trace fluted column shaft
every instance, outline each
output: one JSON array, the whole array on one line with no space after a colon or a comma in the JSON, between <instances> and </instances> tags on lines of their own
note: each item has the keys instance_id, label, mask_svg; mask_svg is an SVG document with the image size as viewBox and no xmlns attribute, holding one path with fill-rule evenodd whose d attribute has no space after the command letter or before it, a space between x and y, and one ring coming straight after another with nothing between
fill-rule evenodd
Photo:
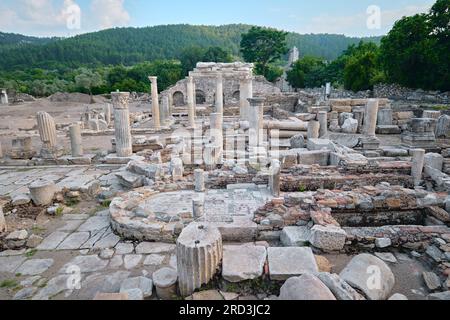
<instances>
[{"instance_id":1,"label":"fluted column shaft","mask_svg":"<svg viewBox=\"0 0 450 320\"><path fill-rule=\"evenodd\" d=\"M154 77L148 77L151 82L152 105L152 114L153 124L155 129L160 129L161 125L160 118L160 112L159 99L158 90L157 77L152 76Z\"/></svg>"},{"instance_id":2,"label":"fluted column shaft","mask_svg":"<svg viewBox=\"0 0 450 320\"><path fill-rule=\"evenodd\" d=\"M128 99L130 94L127 92L112 92L112 100L114 109L115 125L115 130L116 150L117 156L122 157L128 157L132 155L132 139L130 122L129 118Z\"/></svg>"}]
</instances>

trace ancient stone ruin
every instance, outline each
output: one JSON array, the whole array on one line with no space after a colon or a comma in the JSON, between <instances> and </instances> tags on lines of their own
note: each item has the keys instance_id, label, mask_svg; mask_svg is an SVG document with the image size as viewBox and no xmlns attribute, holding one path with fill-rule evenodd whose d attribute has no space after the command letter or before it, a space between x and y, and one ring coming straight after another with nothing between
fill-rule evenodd
<instances>
[{"instance_id":1,"label":"ancient stone ruin","mask_svg":"<svg viewBox=\"0 0 450 320\"><path fill-rule=\"evenodd\" d=\"M286 92L253 73L254 65L245 63L199 63L188 76L163 92L158 92L158 77L148 74L150 91L144 96L127 92L113 92L87 107L85 102L74 104L67 112L56 112L59 101L42 100L26 102L15 119L5 115L8 125L0 129L0 282L14 278L18 284L0 296L19 300L70 299L173 300L182 298L188 300L450 300L450 172L449 113L428 103L423 109L395 99L353 96L334 98L338 90L325 84L325 92ZM51 106L35 112L34 103ZM291 61L298 59L298 51L292 50Z\"/></svg>"}]
</instances>

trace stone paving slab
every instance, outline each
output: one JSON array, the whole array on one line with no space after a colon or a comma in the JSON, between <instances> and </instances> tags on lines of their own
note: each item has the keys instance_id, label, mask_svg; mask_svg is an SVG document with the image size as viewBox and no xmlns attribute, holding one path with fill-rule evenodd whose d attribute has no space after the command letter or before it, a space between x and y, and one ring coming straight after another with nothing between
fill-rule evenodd
<instances>
[{"instance_id":1,"label":"stone paving slab","mask_svg":"<svg viewBox=\"0 0 450 320\"><path fill-rule=\"evenodd\" d=\"M273 280L278 280L283 281L295 276L299 276L306 273L317 273L319 270L311 248L307 247L294 247L280 248L270 247L268 250L268 259L270 278Z\"/></svg>"},{"instance_id":2,"label":"stone paving slab","mask_svg":"<svg viewBox=\"0 0 450 320\"><path fill-rule=\"evenodd\" d=\"M75 250L80 249L82 245L88 241L90 237L90 233L88 232L76 232L69 235L57 248L57 250Z\"/></svg>"},{"instance_id":3,"label":"stone paving slab","mask_svg":"<svg viewBox=\"0 0 450 320\"><path fill-rule=\"evenodd\" d=\"M223 252L222 275L225 280L232 282L238 282L255 279L262 276L265 263L266 263L267 251L264 246L239 245L241 246L223 246Z\"/></svg>"},{"instance_id":4,"label":"stone paving slab","mask_svg":"<svg viewBox=\"0 0 450 320\"><path fill-rule=\"evenodd\" d=\"M10 256L6 257L0 257L0 272L14 273L14 272L26 259L25 257L21 256Z\"/></svg>"},{"instance_id":5,"label":"stone paving slab","mask_svg":"<svg viewBox=\"0 0 450 320\"><path fill-rule=\"evenodd\" d=\"M109 227L110 221L109 222L109 218L110 217L97 215L92 217L87 220L79 227L77 231L81 232L82 231L91 231L89 232L101 230L105 228Z\"/></svg>"},{"instance_id":6,"label":"stone paving slab","mask_svg":"<svg viewBox=\"0 0 450 320\"><path fill-rule=\"evenodd\" d=\"M37 250L46 251L51 250L55 250L63 240L68 237L70 233L67 232L55 231L43 240L41 244L37 247Z\"/></svg>"},{"instance_id":7,"label":"stone paving slab","mask_svg":"<svg viewBox=\"0 0 450 320\"><path fill-rule=\"evenodd\" d=\"M54 261L53 259L32 259L25 261L16 271L16 273L26 276L33 276L38 275L46 271L53 265Z\"/></svg>"}]
</instances>

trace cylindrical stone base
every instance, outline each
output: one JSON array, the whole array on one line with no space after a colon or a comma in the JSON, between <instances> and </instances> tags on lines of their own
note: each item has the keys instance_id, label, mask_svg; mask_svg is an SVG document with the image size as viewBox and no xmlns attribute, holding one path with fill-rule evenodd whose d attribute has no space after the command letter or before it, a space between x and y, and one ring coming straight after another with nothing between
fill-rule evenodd
<instances>
[{"instance_id":1,"label":"cylindrical stone base","mask_svg":"<svg viewBox=\"0 0 450 320\"><path fill-rule=\"evenodd\" d=\"M156 288L157 296L162 300L175 300L177 297L177 287L176 285L178 277L177 271L171 268L163 268L153 273L152 279Z\"/></svg>"},{"instance_id":2,"label":"cylindrical stone base","mask_svg":"<svg viewBox=\"0 0 450 320\"><path fill-rule=\"evenodd\" d=\"M31 199L35 205L39 205L43 206L50 205L52 202L56 191L56 187L54 182L45 180L38 180L29 185Z\"/></svg>"},{"instance_id":3,"label":"cylindrical stone base","mask_svg":"<svg viewBox=\"0 0 450 320\"><path fill-rule=\"evenodd\" d=\"M203 285L208 283L217 272L223 256L222 237L220 231L215 227L208 224L198 223L194 222L187 226L180 235L177 241L177 264L179 287L180 294L184 297L188 296Z\"/></svg>"}]
</instances>

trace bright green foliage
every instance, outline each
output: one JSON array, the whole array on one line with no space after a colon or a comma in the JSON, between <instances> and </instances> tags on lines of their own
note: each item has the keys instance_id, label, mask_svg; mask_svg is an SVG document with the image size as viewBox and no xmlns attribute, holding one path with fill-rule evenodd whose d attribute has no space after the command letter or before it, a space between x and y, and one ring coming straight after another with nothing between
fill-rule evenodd
<instances>
[{"instance_id":1,"label":"bright green foliage","mask_svg":"<svg viewBox=\"0 0 450 320\"><path fill-rule=\"evenodd\" d=\"M242 35L241 46L241 52L245 60L245 61L255 63L255 69L256 73L265 76L269 75L270 69L270 64L275 62L288 52L288 49L286 39L287 33L285 32L270 28L256 27L252 27L247 33Z\"/></svg>"}]
</instances>

